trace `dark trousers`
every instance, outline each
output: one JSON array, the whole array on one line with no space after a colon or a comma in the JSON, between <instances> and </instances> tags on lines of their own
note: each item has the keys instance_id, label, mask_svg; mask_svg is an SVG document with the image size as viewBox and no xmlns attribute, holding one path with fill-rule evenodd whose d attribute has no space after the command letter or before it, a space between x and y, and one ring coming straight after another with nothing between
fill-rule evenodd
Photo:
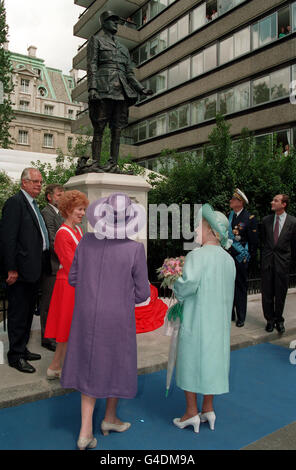
<instances>
[{"instance_id":1,"label":"dark trousers","mask_svg":"<svg viewBox=\"0 0 296 470\"><path fill-rule=\"evenodd\" d=\"M7 289L8 301L8 328L9 350L7 355L9 363L14 363L20 358L25 357L26 347L30 337L30 333L38 291L38 282L33 283L17 281Z\"/></svg>"},{"instance_id":2,"label":"dark trousers","mask_svg":"<svg viewBox=\"0 0 296 470\"><path fill-rule=\"evenodd\" d=\"M283 313L288 287L289 278L289 274L285 273L278 273L275 269L271 268L263 271L262 270L261 277L262 305L264 316L267 322L273 323L284 322Z\"/></svg>"},{"instance_id":3,"label":"dark trousers","mask_svg":"<svg viewBox=\"0 0 296 470\"><path fill-rule=\"evenodd\" d=\"M46 273L43 273L41 281L41 287L42 295L40 301L40 315L41 337L41 342L46 343L53 343L56 341L44 337L45 330L47 319L49 307L54 286L56 278L56 275L50 275Z\"/></svg>"},{"instance_id":4,"label":"dark trousers","mask_svg":"<svg viewBox=\"0 0 296 470\"><path fill-rule=\"evenodd\" d=\"M248 279L248 263L240 263L235 260L236 271L235 288L233 310L233 315L235 309L237 320L241 322L245 322L247 309L247 301Z\"/></svg>"}]
</instances>

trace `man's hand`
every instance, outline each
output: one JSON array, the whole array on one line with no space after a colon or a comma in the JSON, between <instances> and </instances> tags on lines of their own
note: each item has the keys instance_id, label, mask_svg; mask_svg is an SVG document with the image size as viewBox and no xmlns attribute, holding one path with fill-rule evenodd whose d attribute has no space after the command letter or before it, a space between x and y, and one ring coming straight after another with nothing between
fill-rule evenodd
<instances>
[{"instance_id":1,"label":"man's hand","mask_svg":"<svg viewBox=\"0 0 296 470\"><path fill-rule=\"evenodd\" d=\"M144 88L141 93L144 95L148 96L149 95L153 95L153 90L145 88Z\"/></svg>"},{"instance_id":2,"label":"man's hand","mask_svg":"<svg viewBox=\"0 0 296 470\"><path fill-rule=\"evenodd\" d=\"M8 271L8 278L6 279L6 283L9 285L11 285L15 283L18 277L18 272L16 271Z\"/></svg>"},{"instance_id":3,"label":"man's hand","mask_svg":"<svg viewBox=\"0 0 296 470\"><path fill-rule=\"evenodd\" d=\"M97 90L93 89L90 89L89 94L89 100L91 101L95 100L99 100L100 98L98 93Z\"/></svg>"}]
</instances>

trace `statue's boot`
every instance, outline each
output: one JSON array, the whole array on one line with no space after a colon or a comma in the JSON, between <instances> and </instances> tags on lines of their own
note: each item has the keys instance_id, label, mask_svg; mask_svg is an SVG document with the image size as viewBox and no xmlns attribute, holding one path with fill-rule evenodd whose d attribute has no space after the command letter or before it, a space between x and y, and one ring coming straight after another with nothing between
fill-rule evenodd
<instances>
[{"instance_id":1,"label":"statue's boot","mask_svg":"<svg viewBox=\"0 0 296 470\"><path fill-rule=\"evenodd\" d=\"M101 150L102 146L102 135L98 135L100 136L94 136L92 142L92 158L94 162L89 166L88 167L88 172L90 172L103 173L104 171L102 167L100 165Z\"/></svg>"},{"instance_id":2,"label":"statue's boot","mask_svg":"<svg viewBox=\"0 0 296 470\"><path fill-rule=\"evenodd\" d=\"M121 129L111 130L110 156L110 158L107 162L107 163L104 167L104 171L107 172L116 173L120 173L120 171L118 167L118 161L120 142L120 138L121 130L119 130Z\"/></svg>"}]
</instances>

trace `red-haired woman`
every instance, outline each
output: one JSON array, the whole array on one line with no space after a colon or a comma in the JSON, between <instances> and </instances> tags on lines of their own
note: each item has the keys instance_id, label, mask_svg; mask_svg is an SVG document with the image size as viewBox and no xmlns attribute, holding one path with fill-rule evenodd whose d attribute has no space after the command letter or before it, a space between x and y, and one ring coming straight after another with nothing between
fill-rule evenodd
<instances>
[{"instance_id":1,"label":"red-haired woman","mask_svg":"<svg viewBox=\"0 0 296 470\"><path fill-rule=\"evenodd\" d=\"M45 338L55 338L57 345L54 357L47 371L47 379L53 379L61 377L61 370L66 352L68 338L70 330L74 306L75 289L68 282L68 276L76 248L83 235L81 228L79 226L84 215L89 202L85 195L81 191L74 190L68 191L60 198L58 206L60 212L65 221L58 230L55 238L54 249L60 261L60 268L57 274L49 309L45 332Z\"/></svg>"}]
</instances>

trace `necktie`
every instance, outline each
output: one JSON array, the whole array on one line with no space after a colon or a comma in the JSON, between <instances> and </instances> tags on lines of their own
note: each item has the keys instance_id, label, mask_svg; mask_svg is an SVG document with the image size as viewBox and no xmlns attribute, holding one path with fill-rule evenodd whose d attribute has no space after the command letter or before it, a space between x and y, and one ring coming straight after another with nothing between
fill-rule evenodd
<instances>
[{"instance_id":1,"label":"necktie","mask_svg":"<svg viewBox=\"0 0 296 470\"><path fill-rule=\"evenodd\" d=\"M42 232L43 232L46 244L46 249L49 249L49 241L47 229L45 225L45 223L38 206L36 201L34 200L33 199L33 204L38 217L39 222Z\"/></svg>"},{"instance_id":2,"label":"necktie","mask_svg":"<svg viewBox=\"0 0 296 470\"><path fill-rule=\"evenodd\" d=\"M276 244L278 240L279 236L279 216L276 216L276 221L274 229L274 243Z\"/></svg>"}]
</instances>

